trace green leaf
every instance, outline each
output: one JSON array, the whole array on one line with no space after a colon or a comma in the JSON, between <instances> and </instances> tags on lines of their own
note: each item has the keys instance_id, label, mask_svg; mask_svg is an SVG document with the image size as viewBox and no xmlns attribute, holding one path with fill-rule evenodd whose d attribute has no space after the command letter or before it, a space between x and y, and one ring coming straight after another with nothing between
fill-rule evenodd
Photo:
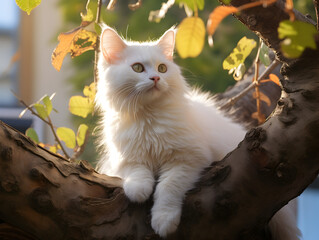
<instances>
[{"instance_id":1,"label":"green leaf","mask_svg":"<svg viewBox=\"0 0 319 240\"><path fill-rule=\"evenodd\" d=\"M46 109L48 116L49 116L51 112L53 107L52 108L52 103L49 97L47 96L45 96L42 100Z\"/></svg>"},{"instance_id":2,"label":"green leaf","mask_svg":"<svg viewBox=\"0 0 319 240\"><path fill-rule=\"evenodd\" d=\"M316 49L316 45L314 35L318 33L314 25L300 21L296 21L292 22L288 20L284 21L280 22L278 29L278 35L279 39L284 39L281 43L282 51L285 57L290 58L296 58L300 56L306 48Z\"/></svg>"},{"instance_id":3,"label":"green leaf","mask_svg":"<svg viewBox=\"0 0 319 240\"><path fill-rule=\"evenodd\" d=\"M195 8L194 3L196 3L196 5L199 10L203 10L204 9L205 1L206 0L175 0L175 3L179 4L182 3L186 4L190 9L194 10Z\"/></svg>"},{"instance_id":4,"label":"green leaf","mask_svg":"<svg viewBox=\"0 0 319 240\"><path fill-rule=\"evenodd\" d=\"M231 1L232 0L222 0L222 1L225 5L229 5Z\"/></svg>"},{"instance_id":5,"label":"green leaf","mask_svg":"<svg viewBox=\"0 0 319 240\"><path fill-rule=\"evenodd\" d=\"M82 22L83 21L91 22L94 21L95 18L97 5L93 3L95 2L92 2L94 1L88 0L86 6L86 14L81 13Z\"/></svg>"},{"instance_id":6,"label":"green leaf","mask_svg":"<svg viewBox=\"0 0 319 240\"><path fill-rule=\"evenodd\" d=\"M61 141L64 141L67 147L73 149L76 145L75 134L73 130L69 128L63 127L58 127L56 133L58 137Z\"/></svg>"},{"instance_id":7,"label":"green leaf","mask_svg":"<svg viewBox=\"0 0 319 240\"><path fill-rule=\"evenodd\" d=\"M33 128L28 128L25 133L26 135L27 136L32 139L35 143L39 143L39 138L36 132Z\"/></svg>"},{"instance_id":8,"label":"green leaf","mask_svg":"<svg viewBox=\"0 0 319 240\"><path fill-rule=\"evenodd\" d=\"M251 52L256 46L256 41L252 39L249 39L245 37L243 37L238 43L236 47L237 48L234 48L232 52L223 62L223 69L230 70L234 68L236 68L242 63L244 63L245 59L248 57Z\"/></svg>"},{"instance_id":9,"label":"green leaf","mask_svg":"<svg viewBox=\"0 0 319 240\"><path fill-rule=\"evenodd\" d=\"M76 138L78 146L80 146L80 147L84 144L86 136L87 130L88 130L88 126L85 124L81 124L78 129L77 133L77 137Z\"/></svg>"},{"instance_id":10,"label":"green leaf","mask_svg":"<svg viewBox=\"0 0 319 240\"><path fill-rule=\"evenodd\" d=\"M42 119L46 119L48 116L48 114L46 108L43 104L39 103L35 103L37 104L34 104L34 108L35 108L38 114Z\"/></svg>"},{"instance_id":11,"label":"green leaf","mask_svg":"<svg viewBox=\"0 0 319 240\"><path fill-rule=\"evenodd\" d=\"M41 3L41 0L16 0L16 3L20 8L21 9L26 12L27 12L28 15L30 15L30 12Z\"/></svg>"},{"instance_id":12,"label":"green leaf","mask_svg":"<svg viewBox=\"0 0 319 240\"><path fill-rule=\"evenodd\" d=\"M266 44L262 41L260 49L259 59L263 65L264 64L265 66L269 66L271 62L269 55L269 49Z\"/></svg>"},{"instance_id":13,"label":"green leaf","mask_svg":"<svg viewBox=\"0 0 319 240\"><path fill-rule=\"evenodd\" d=\"M70 98L69 105L69 110L72 114L86 118L93 110L94 106L93 102L90 98L79 96L73 96Z\"/></svg>"}]
</instances>

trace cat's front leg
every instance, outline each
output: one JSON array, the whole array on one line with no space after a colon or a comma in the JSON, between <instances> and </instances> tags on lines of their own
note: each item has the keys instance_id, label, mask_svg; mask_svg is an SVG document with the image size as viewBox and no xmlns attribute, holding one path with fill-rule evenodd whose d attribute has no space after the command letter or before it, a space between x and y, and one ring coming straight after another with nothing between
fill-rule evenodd
<instances>
[{"instance_id":1,"label":"cat's front leg","mask_svg":"<svg viewBox=\"0 0 319 240\"><path fill-rule=\"evenodd\" d=\"M177 164L171 163L165 165L161 172L160 178L154 194L154 205L152 209L152 219L151 223L153 228L161 237L165 237L169 234L175 232L179 224L180 220L183 201L186 192L192 188L199 177L201 169L193 167L189 165L181 163Z\"/></svg>"},{"instance_id":2,"label":"cat's front leg","mask_svg":"<svg viewBox=\"0 0 319 240\"><path fill-rule=\"evenodd\" d=\"M122 177L124 181L123 186L124 191L126 195L131 201L136 202L143 202L147 200L150 196L152 194L155 181L154 178L153 174L150 169L146 166L142 164L136 164L129 164L122 168L121 172Z\"/></svg>"}]
</instances>

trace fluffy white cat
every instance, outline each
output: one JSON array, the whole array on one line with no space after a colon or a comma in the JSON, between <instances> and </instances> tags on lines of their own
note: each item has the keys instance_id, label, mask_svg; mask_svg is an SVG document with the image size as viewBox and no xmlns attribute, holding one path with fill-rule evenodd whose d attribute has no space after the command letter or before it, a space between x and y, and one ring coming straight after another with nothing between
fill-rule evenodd
<instances>
[{"instance_id":1,"label":"fluffy white cat","mask_svg":"<svg viewBox=\"0 0 319 240\"><path fill-rule=\"evenodd\" d=\"M233 122L218 111L210 95L190 88L182 77L180 69L173 61L175 34L174 28L169 30L157 41L140 43L123 40L112 28L104 27L101 37L101 54L98 67L99 73L99 81L97 86L96 103L101 112L102 117L101 126L102 134L100 141L103 148L97 170L108 175L121 177L124 181L123 186L125 193L131 201L142 202L148 199L152 193L156 182L151 224L156 233L164 237L176 230L180 221L182 205L185 193L193 187L195 182L199 179L201 171L213 161L219 160L236 147L239 142L243 139L245 131L241 126Z\"/></svg>"}]
</instances>

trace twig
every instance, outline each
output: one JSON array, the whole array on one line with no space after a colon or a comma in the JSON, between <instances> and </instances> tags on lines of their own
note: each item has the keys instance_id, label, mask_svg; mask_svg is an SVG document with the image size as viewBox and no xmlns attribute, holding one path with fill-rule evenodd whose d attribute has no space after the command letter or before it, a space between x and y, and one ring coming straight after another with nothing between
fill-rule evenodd
<instances>
[{"instance_id":1,"label":"twig","mask_svg":"<svg viewBox=\"0 0 319 240\"><path fill-rule=\"evenodd\" d=\"M162 3L162 5L160 9L155 11L150 11L148 19L148 21L153 22L160 22L160 20L164 18L169 8L170 8L174 5L175 1L176 0L169 0L165 3Z\"/></svg>"},{"instance_id":2,"label":"twig","mask_svg":"<svg viewBox=\"0 0 319 240\"><path fill-rule=\"evenodd\" d=\"M259 77L257 81L253 81L249 86L235 96L231 98L224 104L219 108L227 108L233 105L241 98L245 95L251 90L255 87L256 83L263 79L267 76L278 66L280 62L276 59L268 66L268 67Z\"/></svg>"},{"instance_id":3,"label":"twig","mask_svg":"<svg viewBox=\"0 0 319 240\"><path fill-rule=\"evenodd\" d=\"M98 69L97 67L99 59L99 54L100 38L101 37L97 36L96 43L95 53L94 64L94 79L95 85L98 81ZM98 0L97 13L95 22L96 24L100 24L101 13L102 5L102 0Z\"/></svg>"},{"instance_id":4,"label":"twig","mask_svg":"<svg viewBox=\"0 0 319 240\"><path fill-rule=\"evenodd\" d=\"M85 137L84 143L79 147L78 147L74 153L71 158L71 160L75 160L76 159L80 156L81 156L85 149L87 144L88 140L90 134L89 131L87 131Z\"/></svg>"},{"instance_id":5,"label":"twig","mask_svg":"<svg viewBox=\"0 0 319 240\"><path fill-rule=\"evenodd\" d=\"M20 99L12 90L12 92L14 95L22 105L24 105L30 112L41 120L49 126L54 136L56 142L60 145L61 149L63 152L66 158L70 158L66 151L62 145L58 137L55 132L53 124L49 116L48 117L47 116L48 120L46 120L43 118L32 109L31 105L26 104L22 99Z\"/></svg>"},{"instance_id":6,"label":"twig","mask_svg":"<svg viewBox=\"0 0 319 240\"><path fill-rule=\"evenodd\" d=\"M136 10L142 6L142 0L138 0L135 4L129 4L128 6L131 10L135 11L133 10Z\"/></svg>"},{"instance_id":7,"label":"twig","mask_svg":"<svg viewBox=\"0 0 319 240\"><path fill-rule=\"evenodd\" d=\"M54 136L55 140L60 146L62 151L67 159L70 159L70 157L64 148L56 133L52 122L49 116L47 117L48 119L49 124L48 124Z\"/></svg>"},{"instance_id":8,"label":"twig","mask_svg":"<svg viewBox=\"0 0 319 240\"><path fill-rule=\"evenodd\" d=\"M313 0L313 2L316 14L316 22L317 22L316 26L318 31L319 31L319 1L317 0Z\"/></svg>"},{"instance_id":9,"label":"twig","mask_svg":"<svg viewBox=\"0 0 319 240\"><path fill-rule=\"evenodd\" d=\"M110 0L110 1L107 7L107 10L113 10L115 5L117 1L118 0Z\"/></svg>"}]
</instances>

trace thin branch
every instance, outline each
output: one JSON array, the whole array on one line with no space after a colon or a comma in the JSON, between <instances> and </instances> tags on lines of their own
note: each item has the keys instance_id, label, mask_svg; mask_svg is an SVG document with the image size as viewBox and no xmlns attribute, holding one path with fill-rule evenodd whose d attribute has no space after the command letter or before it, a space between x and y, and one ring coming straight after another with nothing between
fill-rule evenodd
<instances>
[{"instance_id":1,"label":"thin branch","mask_svg":"<svg viewBox=\"0 0 319 240\"><path fill-rule=\"evenodd\" d=\"M49 124L48 124L54 136L55 140L60 146L63 153L67 159L70 159L70 157L64 148L56 133L52 122L49 116L47 117L48 119Z\"/></svg>"},{"instance_id":2,"label":"thin branch","mask_svg":"<svg viewBox=\"0 0 319 240\"><path fill-rule=\"evenodd\" d=\"M117 0L110 0L110 1L107 7L107 10L113 10L115 5L117 2Z\"/></svg>"},{"instance_id":3,"label":"thin branch","mask_svg":"<svg viewBox=\"0 0 319 240\"><path fill-rule=\"evenodd\" d=\"M12 92L14 95L22 105L24 105L30 112L41 120L49 126L54 136L56 142L60 145L61 149L65 156L65 157L69 159L70 158L66 151L62 145L57 135L56 135L54 127L52 122L49 116L48 117L47 116L48 120L46 120L40 116L40 115L35 112L31 106L27 104L21 99L12 91Z\"/></svg>"},{"instance_id":4,"label":"thin branch","mask_svg":"<svg viewBox=\"0 0 319 240\"><path fill-rule=\"evenodd\" d=\"M77 147L77 148L73 155L72 154L71 160L75 160L76 159L80 156L81 156L85 149L88 142L88 140L90 135L89 131L87 131L85 136L84 143L79 147Z\"/></svg>"},{"instance_id":5,"label":"thin branch","mask_svg":"<svg viewBox=\"0 0 319 240\"><path fill-rule=\"evenodd\" d=\"M267 76L278 66L280 62L276 59L275 59L263 73L259 76L258 81L254 82L256 81L253 82L246 88L235 96L231 98L224 104L220 107L221 109L229 107L233 105L241 98L245 95L251 90L255 87L256 83L263 79Z\"/></svg>"},{"instance_id":6,"label":"thin branch","mask_svg":"<svg viewBox=\"0 0 319 240\"><path fill-rule=\"evenodd\" d=\"M40 119L47 124L50 125L50 123L41 117L32 109L31 105L26 104L23 100L18 97L17 94L16 94L12 91L11 91L13 95L17 98L19 102L27 108L31 113L32 114L39 118Z\"/></svg>"},{"instance_id":7,"label":"thin branch","mask_svg":"<svg viewBox=\"0 0 319 240\"><path fill-rule=\"evenodd\" d=\"M99 59L99 52L100 38L101 37L97 36L96 43L95 53L94 64L94 79L95 85L98 81L98 70L97 66ZM97 13L95 22L96 24L100 24L101 13L102 5L102 0L98 0Z\"/></svg>"},{"instance_id":8,"label":"thin branch","mask_svg":"<svg viewBox=\"0 0 319 240\"><path fill-rule=\"evenodd\" d=\"M136 10L142 6L142 0L138 0L135 4L129 4L128 6L131 10L135 11L133 10Z\"/></svg>"},{"instance_id":9,"label":"thin branch","mask_svg":"<svg viewBox=\"0 0 319 240\"><path fill-rule=\"evenodd\" d=\"M319 1L317 0L313 0L313 2L316 14L316 25L318 32L319 30Z\"/></svg>"}]
</instances>

